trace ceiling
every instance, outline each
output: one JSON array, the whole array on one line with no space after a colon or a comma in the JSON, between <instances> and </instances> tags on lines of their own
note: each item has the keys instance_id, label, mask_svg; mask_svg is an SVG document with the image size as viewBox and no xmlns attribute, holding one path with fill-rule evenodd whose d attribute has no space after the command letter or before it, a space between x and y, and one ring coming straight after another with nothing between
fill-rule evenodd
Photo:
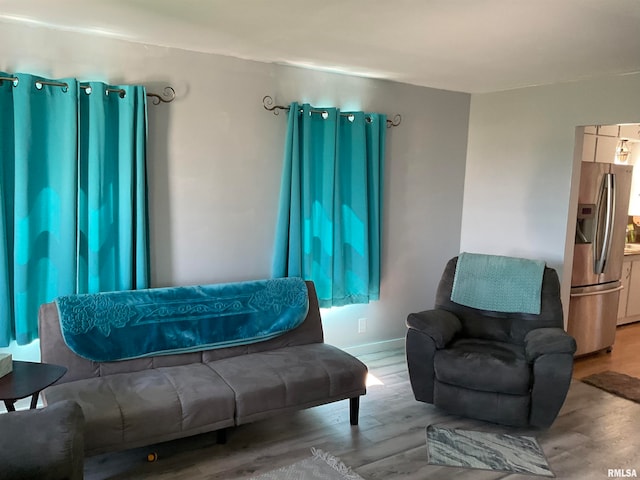
<instances>
[{"instance_id":1,"label":"ceiling","mask_svg":"<svg viewBox=\"0 0 640 480\"><path fill-rule=\"evenodd\" d=\"M17 22L31 25L112 37L137 42L368 77L385 79L429 87L473 93L499 91L528 86L572 81L608 75L619 75L640 72L640 0L261 0L44 0L0 0L0 22Z\"/></svg>"}]
</instances>

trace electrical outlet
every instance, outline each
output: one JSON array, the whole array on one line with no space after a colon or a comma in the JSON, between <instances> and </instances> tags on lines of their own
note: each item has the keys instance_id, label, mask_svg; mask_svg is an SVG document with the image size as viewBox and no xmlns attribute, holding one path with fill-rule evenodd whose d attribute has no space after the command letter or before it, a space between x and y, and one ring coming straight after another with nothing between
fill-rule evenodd
<instances>
[{"instance_id":1,"label":"electrical outlet","mask_svg":"<svg viewBox=\"0 0 640 480\"><path fill-rule=\"evenodd\" d=\"M365 318L359 318L358 321L358 333L365 333L367 328L367 319Z\"/></svg>"}]
</instances>

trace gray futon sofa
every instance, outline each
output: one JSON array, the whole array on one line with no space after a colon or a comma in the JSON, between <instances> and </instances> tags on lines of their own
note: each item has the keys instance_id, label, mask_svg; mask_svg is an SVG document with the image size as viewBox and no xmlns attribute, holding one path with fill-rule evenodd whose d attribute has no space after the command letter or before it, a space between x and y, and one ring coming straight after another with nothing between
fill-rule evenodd
<instances>
[{"instance_id":1,"label":"gray futon sofa","mask_svg":"<svg viewBox=\"0 0 640 480\"><path fill-rule=\"evenodd\" d=\"M194 352L152 356L121 361L97 362L78 356L68 348L63 338L56 303L41 305L39 316L41 361L65 366L69 370L59 382L43 391L44 401L49 404L64 400L73 400L81 406L85 421L84 431L85 453L89 455L147 445L211 431L225 432L226 428L297 410L350 398L350 423L355 426L358 421L359 396L366 394L366 366L348 353L324 343L320 313L313 283L306 282L309 301L308 313L301 325L279 336L256 343Z\"/></svg>"}]
</instances>

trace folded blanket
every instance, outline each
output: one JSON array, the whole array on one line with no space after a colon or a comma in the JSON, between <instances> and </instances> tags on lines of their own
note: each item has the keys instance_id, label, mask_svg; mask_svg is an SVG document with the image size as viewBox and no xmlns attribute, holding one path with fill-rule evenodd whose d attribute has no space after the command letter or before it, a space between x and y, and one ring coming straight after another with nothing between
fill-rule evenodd
<instances>
[{"instance_id":1,"label":"folded blanket","mask_svg":"<svg viewBox=\"0 0 640 480\"><path fill-rule=\"evenodd\" d=\"M83 357L96 361L114 361L162 354L181 353L253 343L275 337L300 325L306 317L308 309L308 291L305 283L301 278L291 277L278 279L211 285L164 288L64 296L56 299L63 338L71 350Z\"/></svg>"},{"instance_id":2,"label":"folded blanket","mask_svg":"<svg viewBox=\"0 0 640 480\"><path fill-rule=\"evenodd\" d=\"M545 265L542 261L511 257L468 253L464 252L459 255L457 263L451 295L451 300L456 303L474 308L488 311L529 313L540 314L542 281Z\"/></svg>"}]
</instances>

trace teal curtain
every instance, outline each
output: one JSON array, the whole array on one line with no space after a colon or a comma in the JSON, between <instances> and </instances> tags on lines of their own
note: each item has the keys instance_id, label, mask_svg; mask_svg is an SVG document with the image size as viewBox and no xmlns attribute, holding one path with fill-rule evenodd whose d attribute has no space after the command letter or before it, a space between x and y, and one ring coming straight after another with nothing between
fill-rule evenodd
<instances>
[{"instance_id":1,"label":"teal curtain","mask_svg":"<svg viewBox=\"0 0 640 480\"><path fill-rule=\"evenodd\" d=\"M20 346L38 338L37 313L40 305L61 295L97 289L114 289L122 286L143 287L148 283L146 188L144 184L144 147L146 132L146 110L144 90L131 92L131 98L106 95L105 86L91 84L93 90L89 96L75 79L57 79L55 83L65 83L66 87L46 85L50 80L26 74L9 75L0 72L0 77L16 77L17 81L0 81L0 346L7 346L14 338ZM111 105L114 100L127 100L136 106L132 121L127 110L105 108L103 113L94 103ZM121 124L126 131L127 123L135 125L137 140L131 144L119 143L126 136L114 127ZM110 239L114 235L133 237L135 260L121 244ZM132 263L124 274L119 248L123 248L123 256ZM134 204L135 214L127 214L124 203ZM95 95L96 91L105 93L106 100ZM135 280L127 282L119 281L126 276ZM132 167L129 156L137 163Z\"/></svg>"},{"instance_id":2,"label":"teal curtain","mask_svg":"<svg viewBox=\"0 0 640 480\"><path fill-rule=\"evenodd\" d=\"M146 94L143 86L108 86L102 83L91 82L82 85L86 87L80 94L80 136L78 208L78 240L77 293L87 293L146 288L149 284L146 167ZM121 96L115 90L124 92Z\"/></svg>"},{"instance_id":3,"label":"teal curtain","mask_svg":"<svg viewBox=\"0 0 640 480\"><path fill-rule=\"evenodd\" d=\"M317 109L307 104L292 103L289 108L282 182L273 267L273 277L298 276L314 281L321 307L340 306L379 300L382 210L382 194L386 125L386 116L381 114L358 112L342 112L335 108Z\"/></svg>"}]
</instances>

